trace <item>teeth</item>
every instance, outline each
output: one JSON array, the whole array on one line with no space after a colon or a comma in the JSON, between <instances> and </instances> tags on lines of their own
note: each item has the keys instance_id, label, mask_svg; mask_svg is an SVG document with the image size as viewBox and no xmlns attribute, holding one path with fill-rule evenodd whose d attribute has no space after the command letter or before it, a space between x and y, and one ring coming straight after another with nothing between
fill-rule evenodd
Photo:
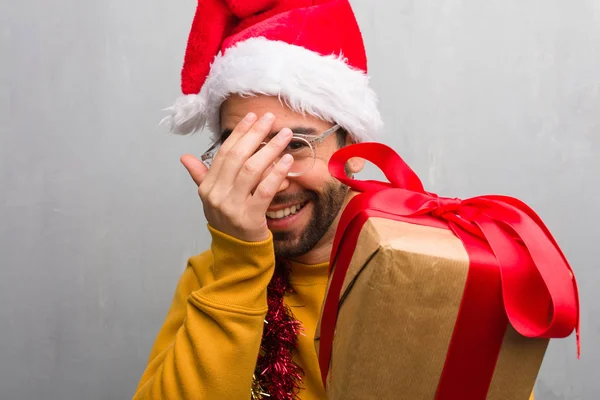
<instances>
[{"instance_id":1,"label":"teeth","mask_svg":"<svg viewBox=\"0 0 600 400\"><path fill-rule=\"evenodd\" d=\"M298 212L303 206L301 203L300 205L296 205L286 208L285 209L272 212L268 212L266 213L267 217L271 218L272 219L281 219L290 215L292 215Z\"/></svg>"}]
</instances>

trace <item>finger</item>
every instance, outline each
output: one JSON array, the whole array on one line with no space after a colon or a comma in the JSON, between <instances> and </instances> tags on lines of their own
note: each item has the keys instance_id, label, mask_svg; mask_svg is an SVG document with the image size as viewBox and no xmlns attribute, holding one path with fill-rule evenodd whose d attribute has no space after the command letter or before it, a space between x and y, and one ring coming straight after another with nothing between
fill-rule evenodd
<instances>
[{"instance_id":1,"label":"finger","mask_svg":"<svg viewBox=\"0 0 600 400\"><path fill-rule=\"evenodd\" d=\"M186 154L179 159L184 166L197 186L201 184L207 174L208 170L205 164L192 155Z\"/></svg>"},{"instance_id":2,"label":"finger","mask_svg":"<svg viewBox=\"0 0 600 400\"><path fill-rule=\"evenodd\" d=\"M293 134L290 129L284 128L263 148L247 160L241 168L230 193L233 198L245 200L257 186L263 178L266 170L272 166L274 161L279 157L289 143L292 138Z\"/></svg>"},{"instance_id":3,"label":"finger","mask_svg":"<svg viewBox=\"0 0 600 400\"><path fill-rule=\"evenodd\" d=\"M238 140L233 147L223 154L224 160L217 179L220 183L223 182L225 186L231 187L245 162L254 154L261 144L270 133L274 123L275 117L272 113L266 113L263 117L254 124L251 129Z\"/></svg>"},{"instance_id":4,"label":"finger","mask_svg":"<svg viewBox=\"0 0 600 400\"><path fill-rule=\"evenodd\" d=\"M246 115L236 126L227 139L223 142L213 160L211 166L209 174L205 177L205 185L210 190L217 180L222 166L226 162L227 154L240 138L246 134L252 127L256 121L257 115L251 112Z\"/></svg>"},{"instance_id":5,"label":"finger","mask_svg":"<svg viewBox=\"0 0 600 400\"><path fill-rule=\"evenodd\" d=\"M293 162L293 158L290 154L285 154L266 177L260 183L254 192L249 204L250 208L257 212L266 213L269 206L284 181L285 180Z\"/></svg>"}]
</instances>

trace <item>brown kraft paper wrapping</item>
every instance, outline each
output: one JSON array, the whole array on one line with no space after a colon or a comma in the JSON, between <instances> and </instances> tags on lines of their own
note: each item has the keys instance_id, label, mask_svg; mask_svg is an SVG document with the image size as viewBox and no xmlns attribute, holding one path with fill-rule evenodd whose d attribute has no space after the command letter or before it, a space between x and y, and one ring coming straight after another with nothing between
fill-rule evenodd
<instances>
[{"instance_id":1,"label":"brown kraft paper wrapping","mask_svg":"<svg viewBox=\"0 0 600 400\"><path fill-rule=\"evenodd\" d=\"M459 310L469 267L469 258L461 241L449 230L378 218L370 218L362 228L342 289L330 369L327 380L328 400L377 399L434 399ZM529 400L548 343L548 339L527 339L508 326L487 397L490 400ZM314 344L319 348L319 326Z\"/></svg>"}]
</instances>

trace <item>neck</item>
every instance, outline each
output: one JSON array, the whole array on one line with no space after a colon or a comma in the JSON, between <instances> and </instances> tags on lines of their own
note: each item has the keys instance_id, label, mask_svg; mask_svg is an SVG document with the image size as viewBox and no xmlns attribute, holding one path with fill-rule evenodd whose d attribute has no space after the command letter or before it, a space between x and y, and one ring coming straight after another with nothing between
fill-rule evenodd
<instances>
[{"instance_id":1,"label":"neck","mask_svg":"<svg viewBox=\"0 0 600 400\"><path fill-rule=\"evenodd\" d=\"M332 234L330 238L329 231L328 234L320 240L318 244L309 252L297 257L292 258L291 261L299 262L300 263L310 265L314 265L329 262L333 243L334 236ZM335 234L335 229L332 233Z\"/></svg>"}]
</instances>

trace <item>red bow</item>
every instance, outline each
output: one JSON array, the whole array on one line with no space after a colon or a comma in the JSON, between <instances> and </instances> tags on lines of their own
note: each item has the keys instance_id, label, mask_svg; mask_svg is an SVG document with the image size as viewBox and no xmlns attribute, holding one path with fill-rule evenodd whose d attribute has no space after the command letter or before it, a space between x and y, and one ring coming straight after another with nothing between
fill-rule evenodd
<instances>
[{"instance_id":1,"label":"red bow","mask_svg":"<svg viewBox=\"0 0 600 400\"><path fill-rule=\"evenodd\" d=\"M425 191L419 178L391 148L379 143L362 143L342 148L333 155L329 164L330 174L354 190L362 193L354 197L345 208L338 227L331 257L331 267L345 255L343 251L338 254L339 247L347 229L355 223L362 225L368 217L381 216L430 226L449 227L464 243L478 241L489 247L497 261L500 273L503 306L510 323L522 336L533 338L560 338L568 336L576 329L578 357L580 353L579 324L579 299L576 281L571 268L555 240L538 215L524 203L511 197L494 195L481 196L463 200L452 198L444 198ZM339 297L346 271L339 271L336 265L323 311L319 354L321 370L324 384L328 373ZM371 161L383 171L389 182L355 180L347 177L344 168L346 161L353 157L359 157Z\"/></svg>"}]
</instances>

